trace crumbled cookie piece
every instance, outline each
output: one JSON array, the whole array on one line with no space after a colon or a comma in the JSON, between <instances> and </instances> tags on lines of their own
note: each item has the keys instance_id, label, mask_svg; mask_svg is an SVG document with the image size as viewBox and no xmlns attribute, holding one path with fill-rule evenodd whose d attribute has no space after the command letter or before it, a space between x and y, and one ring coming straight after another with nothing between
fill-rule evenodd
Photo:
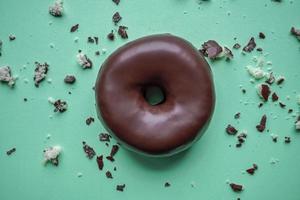
<instances>
[{"instance_id":1,"label":"crumbled cookie piece","mask_svg":"<svg viewBox=\"0 0 300 200\"><path fill-rule=\"evenodd\" d=\"M68 107L67 102L60 99L56 100L53 104L55 108L54 111L54 112L58 112L58 110L61 114L62 113L66 111Z\"/></svg>"},{"instance_id":2,"label":"crumbled cookie piece","mask_svg":"<svg viewBox=\"0 0 300 200\"><path fill-rule=\"evenodd\" d=\"M16 36L12 34L9 35L9 40L12 41L16 39Z\"/></svg>"},{"instance_id":3,"label":"crumbled cookie piece","mask_svg":"<svg viewBox=\"0 0 300 200\"><path fill-rule=\"evenodd\" d=\"M272 72L270 74L269 72L269 77L268 78L265 82L269 84L270 85L271 85L275 82L275 78Z\"/></svg>"},{"instance_id":4,"label":"crumbled cookie piece","mask_svg":"<svg viewBox=\"0 0 300 200\"><path fill-rule=\"evenodd\" d=\"M215 59L221 54L223 50L221 46L214 40L208 40L208 41L203 43L202 45L202 49L199 50L203 55L211 59Z\"/></svg>"},{"instance_id":5,"label":"crumbled cookie piece","mask_svg":"<svg viewBox=\"0 0 300 200\"><path fill-rule=\"evenodd\" d=\"M268 101L269 96L271 93L270 87L268 85L264 84L260 84L259 86L258 84L257 90L258 94L264 101Z\"/></svg>"},{"instance_id":6,"label":"crumbled cookie piece","mask_svg":"<svg viewBox=\"0 0 300 200\"><path fill-rule=\"evenodd\" d=\"M236 135L238 131L236 128L229 124L226 128L226 131L228 135Z\"/></svg>"},{"instance_id":7,"label":"crumbled cookie piece","mask_svg":"<svg viewBox=\"0 0 300 200\"><path fill-rule=\"evenodd\" d=\"M37 62L35 62L36 68L35 67L34 78L33 77L34 81L36 87L39 87L39 85L45 78L47 74L49 69L49 65L45 62L44 64Z\"/></svg>"},{"instance_id":8,"label":"crumbled cookie piece","mask_svg":"<svg viewBox=\"0 0 300 200\"><path fill-rule=\"evenodd\" d=\"M99 140L102 142L110 142L111 135L110 135L107 133L100 133L99 136Z\"/></svg>"},{"instance_id":9,"label":"crumbled cookie piece","mask_svg":"<svg viewBox=\"0 0 300 200\"><path fill-rule=\"evenodd\" d=\"M72 26L70 30L70 32L74 32L78 30L79 26L79 24L76 24Z\"/></svg>"},{"instance_id":10,"label":"crumbled cookie piece","mask_svg":"<svg viewBox=\"0 0 300 200\"><path fill-rule=\"evenodd\" d=\"M85 143L87 142L82 142L83 146L83 149L86 154L86 156L90 159L92 159L96 154L96 153L92 147L91 147L87 144Z\"/></svg>"},{"instance_id":11,"label":"crumbled cookie piece","mask_svg":"<svg viewBox=\"0 0 300 200\"><path fill-rule=\"evenodd\" d=\"M260 124L256 126L256 128L259 132L263 132L265 130L266 126L267 116L265 115L263 115L260 121Z\"/></svg>"},{"instance_id":12,"label":"crumbled cookie piece","mask_svg":"<svg viewBox=\"0 0 300 200\"><path fill-rule=\"evenodd\" d=\"M266 37L264 33L263 32L259 32L259 38L261 39L265 39Z\"/></svg>"},{"instance_id":13,"label":"crumbled cookie piece","mask_svg":"<svg viewBox=\"0 0 300 200\"><path fill-rule=\"evenodd\" d=\"M75 83L76 79L77 78L73 75L66 75L64 79L64 82L67 84L71 84Z\"/></svg>"},{"instance_id":14,"label":"crumbled cookie piece","mask_svg":"<svg viewBox=\"0 0 300 200\"><path fill-rule=\"evenodd\" d=\"M273 103L274 102L278 100L279 99L278 95L274 92L273 91L272 98Z\"/></svg>"},{"instance_id":15,"label":"crumbled cookie piece","mask_svg":"<svg viewBox=\"0 0 300 200\"><path fill-rule=\"evenodd\" d=\"M243 186L239 184L231 183L230 184L231 189L235 192L241 192L243 190Z\"/></svg>"},{"instance_id":16,"label":"crumbled cookie piece","mask_svg":"<svg viewBox=\"0 0 300 200\"><path fill-rule=\"evenodd\" d=\"M113 41L115 37L113 30L107 35L107 38L111 41Z\"/></svg>"},{"instance_id":17,"label":"crumbled cookie piece","mask_svg":"<svg viewBox=\"0 0 300 200\"><path fill-rule=\"evenodd\" d=\"M58 158L60 154L62 149L61 148L60 146L52 146L54 147L50 147L46 148L43 152L44 152L44 164L50 163L49 162L55 166L58 166L59 162Z\"/></svg>"},{"instance_id":18,"label":"crumbled cookie piece","mask_svg":"<svg viewBox=\"0 0 300 200\"><path fill-rule=\"evenodd\" d=\"M6 154L9 156L14 153L16 152L16 148L15 147L13 148L9 149L11 150L6 151Z\"/></svg>"},{"instance_id":19,"label":"crumbled cookie piece","mask_svg":"<svg viewBox=\"0 0 300 200\"><path fill-rule=\"evenodd\" d=\"M82 66L83 70L84 69L92 68L93 64L92 62L84 53L80 52L77 54L77 60L78 64Z\"/></svg>"},{"instance_id":20,"label":"crumbled cookie piece","mask_svg":"<svg viewBox=\"0 0 300 200\"><path fill-rule=\"evenodd\" d=\"M89 125L93 122L94 122L94 118L92 117L88 117L86 120L86 124Z\"/></svg>"},{"instance_id":21,"label":"crumbled cookie piece","mask_svg":"<svg viewBox=\"0 0 300 200\"><path fill-rule=\"evenodd\" d=\"M2 66L4 67L0 67L0 82L1 82L8 83L6 84L10 87L13 87L15 83L16 78L13 77L11 73L11 70L9 66Z\"/></svg>"},{"instance_id":22,"label":"crumbled cookie piece","mask_svg":"<svg viewBox=\"0 0 300 200\"><path fill-rule=\"evenodd\" d=\"M117 185L116 188L117 191L123 192L125 187L125 184L120 184L122 185Z\"/></svg>"},{"instance_id":23,"label":"crumbled cookie piece","mask_svg":"<svg viewBox=\"0 0 300 200\"><path fill-rule=\"evenodd\" d=\"M114 15L112 16L112 20L115 24L116 25L122 18L120 14L118 13L120 12L118 12L114 13Z\"/></svg>"},{"instance_id":24,"label":"crumbled cookie piece","mask_svg":"<svg viewBox=\"0 0 300 200\"><path fill-rule=\"evenodd\" d=\"M117 6L120 2L120 0L112 0L112 2L114 2Z\"/></svg>"},{"instance_id":25,"label":"crumbled cookie piece","mask_svg":"<svg viewBox=\"0 0 300 200\"><path fill-rule=\"evenodd\" d=\"M299 41L300 39L300 29L296 29L295 27L292 27L290 31L292 35L294 35Z\"/></svg>"},{"instance_id":26,"label":"crumbled cookie piece","mask_svg":"<svg viewBox=\"0 0 300 200\"><path fill-rule=\"evenodd\" d=\"M246 52L252 52L256 46L256 44L254 38L255 37L251 37L248 43L244 48L243 46L243 51Z\"/></svg>"},{"instance_id":27,"label":"crumbled cookie piece","mask_svg":"<svg viewBox=\"0 0 300 200\"><path fill-rule=\"evenodd\" d=\"M63 4L62 0L55 0L53 4L54 5L49 6L49 12L52 16L57 17L61 17L63 13Z\"/></svg>"},{"instance_id":28,"label":"crumbled cookie piece","mask_svg":"<svg viewBox=\"0 0 300 200\"><path fill-rule=\"evenodd\" d=\"M118 30L118 34L122 37L120 38L127 39L128 38L128 34L127 33L128 27L124 26L119 26Z\"/></svg>"}]
</instances>

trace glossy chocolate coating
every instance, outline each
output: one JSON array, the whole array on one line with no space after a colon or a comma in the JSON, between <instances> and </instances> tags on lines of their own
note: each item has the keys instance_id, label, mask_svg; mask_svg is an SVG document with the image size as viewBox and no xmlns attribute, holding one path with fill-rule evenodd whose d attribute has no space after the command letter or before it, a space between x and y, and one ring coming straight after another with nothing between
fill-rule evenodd
<instances>
[{"instance_id":1,"label":"glossy chocolate coating","mask_svg":"<svg viewBox=\"0 0 300 200\"><path fill-rule=\"evenodd\" d=\"M161 34L144 37L128 43L117 50L109 56L102 66L99 72L95 87L96 97L96 104L98 111L98 116L108 130L123 144L131 149L150 155L169 155L180 151L186 148L201 135L209 122L213 112L215 100L214 87L210 68L208 64L199 52L188 42L178 37L167 34ZM145 99L144 94L145 86L154 85L162 88L165 94L165 101L158 105L152 106Z\"/></svg>"}]
</instances>

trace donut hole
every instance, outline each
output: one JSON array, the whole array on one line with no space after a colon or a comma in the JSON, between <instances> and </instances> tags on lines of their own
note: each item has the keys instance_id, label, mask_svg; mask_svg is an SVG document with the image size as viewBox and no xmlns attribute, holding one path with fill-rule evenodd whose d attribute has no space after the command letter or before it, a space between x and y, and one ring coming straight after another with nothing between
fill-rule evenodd
<instances>
[{"instance_id":1,"label":"donut hole","mask_svg":"<svg viewBox=\"0 0 300 200\"><path fill-rule=\"evenodd\" d=\"M163 88L159 86L155 85L147 85L149 86L144 86L142 90L143 94L144 97L146 101L149 105L154 106L161 104L165 102L165 93Z\"/></svg>"}]
</instances>

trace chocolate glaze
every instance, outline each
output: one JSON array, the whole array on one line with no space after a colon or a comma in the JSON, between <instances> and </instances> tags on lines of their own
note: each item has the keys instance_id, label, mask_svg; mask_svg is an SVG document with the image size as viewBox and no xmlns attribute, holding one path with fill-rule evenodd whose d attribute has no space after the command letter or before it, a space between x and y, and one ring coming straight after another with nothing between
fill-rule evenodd
<instances>
[{"instance_id":1,"label":"chocolate glaze","mask_svg":"<svg viewBox=\"0 0 300 200\"><path fill-rule=\"evenodd\" d=\"M169 155L180 151L186 148L202 134L210 120L213 112L215 100L214 87L210 68L208 64L198 51L188 42L178 37L167 34L163 34L144 37L128 43L117 50L109 56L102 66L99 72L95 87L96 97L96 105L99 117L109 131L123 144L131 149L150 155ZM148 103L144 97L144 88L150 85L154 85L162 88L165 94L165 100L160 104L153 106Z\"/></svg>"}]
</instances>

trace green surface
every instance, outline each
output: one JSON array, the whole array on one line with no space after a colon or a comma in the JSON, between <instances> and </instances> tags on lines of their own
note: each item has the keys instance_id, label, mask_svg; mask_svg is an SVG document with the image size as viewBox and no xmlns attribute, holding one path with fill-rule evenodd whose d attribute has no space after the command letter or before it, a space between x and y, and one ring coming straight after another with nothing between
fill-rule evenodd
<instances>
[{"instance_id":1,"label":"green surface","mask_svg":"<svg viewBox=\"0 0 300 200\"><path fill-rule=\"evenodd\" d=\"M111 150L98 141L98 134L104 130L98 120L90 126L85 125L85 119L89 116L96 117L93 86L100 65L111 52L126 42L118 37L114 42L107 41L106 36L114 26L110 17L118 10L123 18L120 24L128 26L129 40L155 33L171 33L185 38L198 47L207 39L214 39L230 47L235 43L234 36L244 46L252 35L264 51L270 53L266 60L272 61L274 73L288 77L282 88L273 86L288 107L299 111L295 98L300 93L299 76L300 43L288 33L292 25L300 28L300 1L292 1L284 0L280 3L263 0L242 1L234 0L214 0L200 4L194 0L158 0L144 1L134 0L128 1L122 0L118 7L109 0L65 0L65 15L61 18L54 18L48 14L48 6L53 2L36 0L27 1L9 0L0 0L0 38L4 43L0 66L10 65L14 75L20 75L15 88L11 89L4 84L0 85L0 200L28 199L32 200L91 199L188 199L227 200L239 197L244 200L262 199L283 200L300 200L300 194L300 135L294 131L294 119L284 110L270 102L260 109L256 108L259 99L244 66L253 63L252 56L259 55L256 51L246 55L241 55L239 50L234 50L235 58L229 63L222 60L210 63L214 74L217 102L213 119L205 135L189 150L172 158L151 159L136 155L121 148L114 164L105 161L105 168L112 171L114 180L109 180L97 169L96 160L88 160L83 152L81 142L84 140L94 148L98 154L107 153ZM59 167L42 166L42 151L46 146L60 144L64 148ZM35 88L32 80L35 61L48 62L51 66L47 77L52 79L52 83L43 82L39 88ZM236 138L226 135L224 129L229 123L248 131L247 142L239 149L235 148ZM83 70L76 64L76 52L81 49L95 62L92 70ZM49 96L66 99L70 107L66 113L54 113L52 105L47 102ZM258 133L255 126L264 112L269 116L268 125L270 132ZM239 194L233 192L226 183L226 179L245 185L245 190ZM66 74L76 74L77 82L72 86L63 83L63 79ZM256 162L260 168L254 176L241 173ZM86 44L87 36L100 36L100 45ZM127 183L124 193L115 191L115 184ZM79 32L69 33L70 26L80 23ZM269 133L279 134L279 141L275 144L271 140ZM106 55L94 56L94 52L103 48L107 49ZM12 147L17 147L17 152L9 157L5 152ZM284 144L283 139L287 135L292 137L292 144ZM261 30L268 37L264 40L259 40L257 36ZM17 40L10 42L8 41L8 34L16 34ZM232 118L236 112L241 112L241 119L237 121ZM242 85L248 92L243 96L238 85ZM274 166L269 163L271 158L280 159ZM169 181L172 187L164 188L165 181ZM46 139L46 134L52 134L51 140ZM78 43L73 43L76 36L80 38ZM76 177L78 172L84 175L80 178ZM23 78L30 80L28 84L24 83ZM117 165L117 173L111 170ZM50 49L50 42L56 46ZM23 102L24 97L28 98L28 102ZM290 100L284 99L289 94ZM275 120L272 116L279 116Z\"/></svg>"}]
</instances>

